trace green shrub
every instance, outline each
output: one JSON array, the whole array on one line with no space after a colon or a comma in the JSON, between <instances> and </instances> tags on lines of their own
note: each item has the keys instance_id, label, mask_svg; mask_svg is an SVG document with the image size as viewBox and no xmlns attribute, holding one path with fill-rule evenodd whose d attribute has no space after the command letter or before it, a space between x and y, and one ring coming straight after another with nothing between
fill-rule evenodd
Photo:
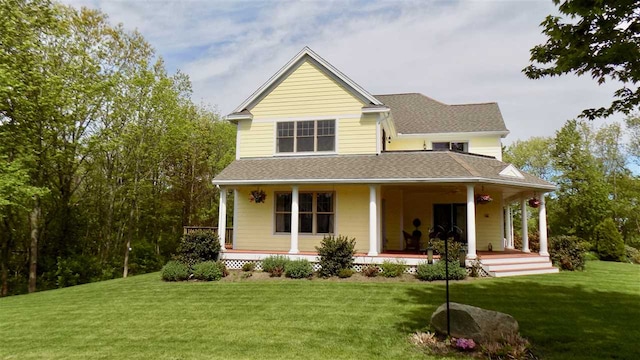
<instances>
[{"instance_id":1,"label":"green shrub","mask_svg":"<svg viewBox=\"0 0 640 360\"><path fill-rule=\"evenodd\" d=\"M286 264L290 261L288 258L282 255L273 255L275 256L270 256L266 258L262 261L262 267L264 272L270 273L272 277L281 277L284 273Z\"/></svg>"},{"instance_id":2,"label":"green shrub","mask_svg":"<svg viewBox=\"0 0 640 360\"><path fill-rule=\"evenodd\" d=\"M601 260L614 261L624 261L625 251L624 244L622 236L618 230L613 219L607 218L598 225L595 229L596 248Z\"/></svg>"},{"instance_id":3,"label":"green shrub","mask_svg":"<svg viewBox=\"0 0 640 360\"><path fill-rule=\"evenodd\" d=\"M382 272L383 277L397 277L401 276L404 272L406 268L406 263L400 260L394 261L385 260L381 266Z\"/></svg>"},{"instance_id":4,"label":"green shrub","mask_svg":"<svg viewBox=\"0 0 640 360\"><path fill-rule=\"evenodd\" d=\"M177 261L169 261L161 270L161 278L165 281L180 281L187 280L190 274L189 266L181 262Z\"/></svg>"},{"instance_id":5,"label":"green shrub","mask_svg":"<svg viewBox=\"0 0 640 360\"><path fill-rule=\"evenodd\" d=\"M254 271L256 267L256 263L254 262L248 262L242 265L242 271L246 272L250 272Z\"/></svg>"},{"instance_id":6,"label":"green shrub","mask_svg":"<svg viewBox=\"0 0 640 360\"><path fill-rule=\"evenodd\" d=\"M142 241L135 244L129 254L129 269L128 271L129 275L142 274L157 271L161 269L164 262L163 258L157 254L154 244L144 241Z\"/></svg>"},{"instance_id":7,"label":"green shrub","mask_svg":"<svg viewBox=\"0 0 640 360\"><path fill-rule=\"evenodd\" d=\"M285 275L290 278L295 279L308 278L313 275L313 269L312 265L308 260L304 259L300 259L298 260L292 260L285 263L284 267Z\"/></svg>"},{"instance_id":8,"label":"green shrub","mask_svg":"<svg viewBox=\"0 0 640 360\"><path fill-rule=\"evenodd\" d=\"M229 275L229 272L226 265L223 260L221 260L216 261L216 262L220 268L222 272L222 276L225 277Z\"/></svg>"},{"instance_id":9,"label":"green shrub","mask_svg":"<svg viewBox=\"0 0 640 360\"><path fill-rule=\"evenodd\" d=\"M319 258L319 263L321 267L319 271L320 276L327 277L337 275L341 269L351 269L353 265L355 250L355 238L350 239L346 236L339 235L338 237L332 236L325 236L322 241L320 246L315 248L317 249Z\"/></svg>"},{"instance_id":10,"label":"green shrub","mask_svg":"<svg viewBox=\"0 0 640 360\"><path fill-rule=\"evenodd\" d=\"M341 269L338 273L338 277L341 278L350 278L354 273L355 272L351 269Z\"/></svg>"},{"instance_id":11,"label":"green shrub","mask_svg":"<svg viewBox=\"0 0 640 360\"><path fill-rule=\"evenodd\" d=\"M182 237L177 249L176 260L180 261L190 266L206 261L217 261L221 249L218 235L211 231L199 230L186 234Z\"/></svg>"},{"instance_id":12,"label":"green shrub","mask_svg":"<svg viewBox=\"0 0 640 360\"><path fill-rule=\"evenodd\" d=\"M584 257L585 261L590 261L599 260L599 257L597 253L592 251L588 251L584 253Z\"/></svg>"},{"instance_id":13,"label":"green shrub","mask_svg":"<svg viewBox=\"0 0 640 360\"><path fill-rule=\"evenodd\" d=\"M378 267L375 265L367 265L362 268L362 273L367 277L374 277L378 276L380 271Z\"/></svg>"},{"instance_id":14,"label":"green shrub","mask_svg":"<svg viewBox=\"0 0 640 360\"><path fill-rule=\"evenodd\" d=\"M459 261L460 253L461 248L462 250L462 244L453 240L454 239L448 239L448 256L449 262ZM445 251L445 244L444 240L434 239L432 242L435 249L440 256L441 259L444 259Z\"/></svg>"},{"instance_id":15,"label":"green shrub","mask_svg":"<svg viewBox=\"0 0 640 360\"><path fill-rule=\"evenodd\" d=\"M419 264L416 269L416 278L426 281L446 280L446 270L444 261L438 261L433 264L423 263ZM460 266L459 261L449 262L448 276L449 274L449 280L463 280L468 276L465 268Z\"/></svg>"},{"instance_id":16,"label":"green shrub","mask_svg":"<svg viewBox=\"0 0 640 360\"><path fill-rule=\"evenodd\" d=\"M637 249L633 247L625 245L625 251L626 261L631 263L640 264L640 250Z\"/></svg>"},{"instance_id":17,"label":"green shrub","mask_svg":"<svg viewBox=\"0 0 640 360\"><path fill-rule=\"evenodd\" d=\"M194 278L199 280L210 281L216 281L222 278L224 273L223 269L221 262L207 261L198 263L193 266L193 272Z\"/></svg>"},{"instance_id":18,"label":"green shrub","mask_svg":"<svg viewBox=\"0 0 640 360\"><path fill-rule=\"evenodd\" d=\"M554 265L555 265L564 270L583 270L585 263L584 249L582 244L583 240L575 236L566 236L562 235L549 238L549 249L550 257Z\"/></svg>"}]
</instances>

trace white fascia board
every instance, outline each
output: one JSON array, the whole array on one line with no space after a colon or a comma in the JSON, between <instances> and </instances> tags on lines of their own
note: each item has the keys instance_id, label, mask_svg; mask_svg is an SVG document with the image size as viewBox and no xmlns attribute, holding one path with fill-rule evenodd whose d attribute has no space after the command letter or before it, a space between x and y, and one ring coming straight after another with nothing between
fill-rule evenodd
<instances>
[{"instance_id":1,"label":"white fascia board","mask_svg":"<svg viewBox=\"0 0 640 360\"><path fill-rule=\"evenodd\" d=\"M486 137L499 135L503 138L510 133L508 131L485 131L481 132L461 132L439 133L412 133L406 134L402 133L398 133L398 138L414 138L437 137L453 137L457 138L464 137Z\"/></svg>"},{"instance_id":2,"label":"white fascia board","mask_svg":"<svg viewBox=\"0 0 640 360\"><path fill-rule=\"evenodd\" d=\"M229 121L248 120L252 120L253 118L253 116L251 115L247 115L244 114L240 115L227 115L222 119Z\"/></svg>"},{"instance_id":3,"label":"white fascia board","mask_svg":"<svg viewBox=\"0 0 640 360\"><path fill-rule=\"evenodd\" d=\"M383 105L383 103L381 102L372 95L341 72L328 62L322 58L308 47L305 47L270 78L259 88L241 104L233 112L239 112L243 110L272 85L284 74L297 64L297 62L305 56L308 56L323 66L334 75L361 95L375 105Z\"/></svg>"},{"instance_id":4,"label":"white fascia board","mask_svg":"<svg viewBox=\"0 0 640 360\"><path fill-rule=\"evenodd\" d=\"M386 107L381 107L377 108L363 108L362 111L363 114L387 113L390 112L390 108Z\"/></svg>"},{"instance_id":5,"label":"white fascia board","mask_svg":"<svg viewBox=\"0 0 640 360\"><path fill-rule=\"evenodd\" d=\"M425 184L444 183L475 183L505 185L521 188L552 191L556 190L556 185L550 185L525 184L515 181L477 177L469 177L467 178L382 178L360 179L281 179L259 180L213 180L213 185L269 185L292 184L410 184L421 183Z\"/></svg>"}]
</instances>

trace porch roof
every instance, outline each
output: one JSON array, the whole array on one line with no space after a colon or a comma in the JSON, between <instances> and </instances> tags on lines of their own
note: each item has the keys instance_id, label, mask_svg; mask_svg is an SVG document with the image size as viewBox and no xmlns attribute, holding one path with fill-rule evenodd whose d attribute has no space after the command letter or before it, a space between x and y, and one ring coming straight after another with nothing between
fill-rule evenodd
<instances>
[{"instance_id":1,"label":"porch roof","mask_svg":"<svg viewBox=\"0 0 640 360\"><path fill-rule=\"evenodd\" d=\"M555 189L555 185L521 171L522 177L512 176L502 171L511 165L490 157L450 151L404 151L402 152L384 152L378 155L335 155L289 156L262 158L249 158L236 160L227 167L213 180L213 184L226 185L255 185L309 183L379 183L479 183L508 185L531 189L551 191Z\"/></svg>"}]
</instances>

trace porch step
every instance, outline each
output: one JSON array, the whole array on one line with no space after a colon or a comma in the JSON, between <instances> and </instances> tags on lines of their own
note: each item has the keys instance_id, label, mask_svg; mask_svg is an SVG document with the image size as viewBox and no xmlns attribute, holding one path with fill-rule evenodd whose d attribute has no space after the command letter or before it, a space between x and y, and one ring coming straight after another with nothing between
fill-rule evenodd
<instances>
[{"instance_id":1,"label":"porch step","mask_svg":"<svg viewBox=\"0 0 640 360\"><path fill-rule=\"evenodd\" d=\"M494 271L492 274L490 271L490 275L494 277L505 277L512 276L531 275L557 273L559 272L558 268L552 267L539 268L523 269L518 270Z\"/></svg>"},{"instance_id":2,"label":"porch step","mask_svg":"<svg viewBox=\"0 0 640 360\"><path fill-rule=\"evenodd\" d=\"M482 259L481 262L484 269L491 277L501 277L525 275L557 273L559 270L553 266L548 256L520 256L518 257L506 257Z\"/></svg>"},{"instance_id":3,"label":"porch step","mask_svg":"<svg viewBox=\"0 0 640 360\"><path fill-rule=\"evenodd\" d=\"M491 257L481 258L482 265L497 265L502 264L525 263L529 263L550 262L549 256L545 256L531 255L533 256L507 257Z\"/></svg>"}]
</instances>

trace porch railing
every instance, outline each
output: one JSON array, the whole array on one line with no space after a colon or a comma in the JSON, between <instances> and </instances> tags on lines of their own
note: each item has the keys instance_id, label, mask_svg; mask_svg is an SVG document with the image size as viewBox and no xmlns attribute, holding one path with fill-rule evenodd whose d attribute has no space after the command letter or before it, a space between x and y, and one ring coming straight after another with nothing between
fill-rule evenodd
<instances>
[{"instance_id":1,"label":"porch railing","mask_svg":"<svg viewBox=\"0 0 640 360\"><path fill-rule=\"evenodd\" d=\"M187 234L195 231L202 230L207 230L212 231L217 234L218 232L218 228L216 227L193 226L192 226L184 226L183 228L184 234ZM226 248L230 248L232 247L233 239L233 228L226 228L225 231L225 242Z\"/></svg>"}]
</instances>

